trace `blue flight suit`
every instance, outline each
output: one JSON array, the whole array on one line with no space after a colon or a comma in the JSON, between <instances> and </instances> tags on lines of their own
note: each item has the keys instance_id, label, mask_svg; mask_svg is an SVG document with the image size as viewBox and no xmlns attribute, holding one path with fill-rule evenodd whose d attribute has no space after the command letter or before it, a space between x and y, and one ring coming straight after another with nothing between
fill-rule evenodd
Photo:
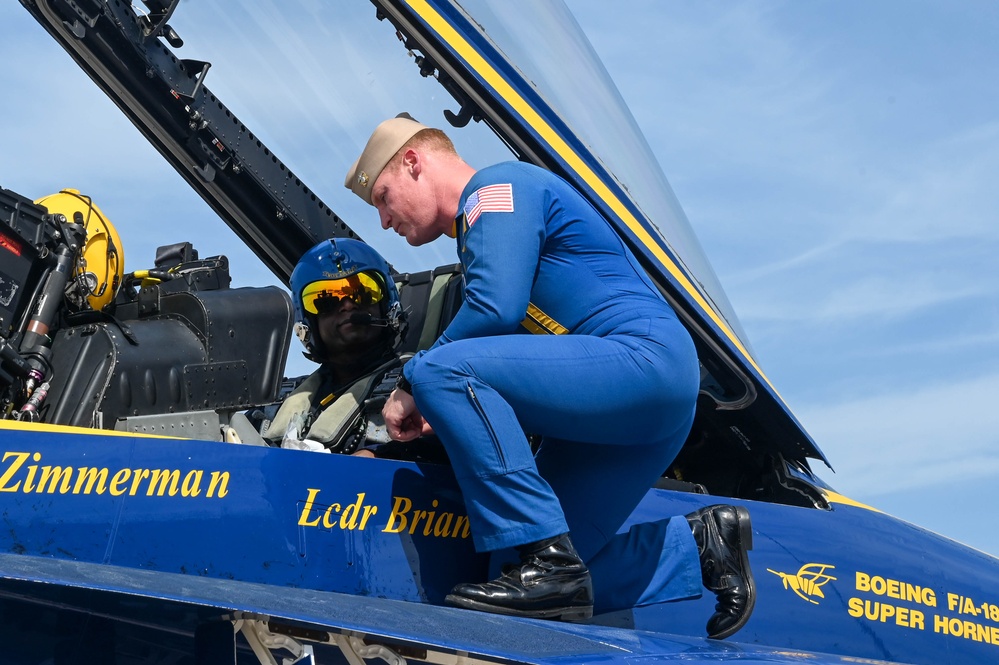
<instances>
[{"instance_id":1,"label":"blue flight suit","mask_svg":"<svg viewBox=\"0 0 999 665\"><path fill-rule=\"evenodd\" d=\"M566 181L534 165L510 162L479 170L463 191L456 221L456 240L465 278L465 302L437 342L403 367L417 406L445 446L464 496L475 545L479 551L493 551L569 532L579 555L591 565L596 590L614 584L602 576L600 552L677 454L690 430L699 383L699 367L691 338L670 307L607 221ZM659 580L660 589L636 589L632 595L664 600L701 594L699 555L685 519L650 530L662 541L656 547L673 554L675 585ZM524 431L544 437L534 457ZM609 549L622 551L623 535Z\"/></svg>"}]
</instances>

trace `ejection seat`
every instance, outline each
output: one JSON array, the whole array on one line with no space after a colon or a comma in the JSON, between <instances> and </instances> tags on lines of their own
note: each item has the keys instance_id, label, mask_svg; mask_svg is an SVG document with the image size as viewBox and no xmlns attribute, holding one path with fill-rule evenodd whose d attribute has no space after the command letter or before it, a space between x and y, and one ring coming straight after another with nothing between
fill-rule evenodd
<instances>
[{"instance_id":1,"label":"ejection seat","mask_svg":"<svg viewBox=\"0 0 999 665\"><path fill-rule=\"evenodd\" d=\"M51 423L212 440L217 440L231 413L275 401L278 397L290 341L293 315L290 298L280 287L231 288L226 256L198 260L191 245L183 242L181 254L158 252L156 268L134 274L133 288L124 288L109 315L71 322L57 332L52 345L53 381L43 419Z\"/></svg>"},{"instance_id":2,"label":"ejection seat","mask_svg":"<svg viewBox=\"0 0 999 665\"><path fill-rule=\"evenodd\" d=\"M400 274L395 276L402 306L407 315L408 331L398 350L403 354L412 353L429 348L440 335L457 312L463 302L462 273L460 264L440 266L433 270L410 274Z\"/></svg>"}]
</instances>

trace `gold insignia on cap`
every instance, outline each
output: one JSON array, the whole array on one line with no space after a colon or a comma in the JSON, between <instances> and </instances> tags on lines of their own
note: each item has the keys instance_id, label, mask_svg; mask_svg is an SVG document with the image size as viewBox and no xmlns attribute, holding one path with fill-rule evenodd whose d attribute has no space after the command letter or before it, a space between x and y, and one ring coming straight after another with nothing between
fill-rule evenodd
<instances>
[{"instance_id":1,"label":"gold insignia on cap","mask_svg":"<svg viewBox=\"0 0 999 665\"><path fill-rule=\"evenodd\" d=\"M368 140L363 151L347 172L344 185L371 206L371 197L374 184L393 157L413 136L427 127L407 116L401 116L386 120L379 124Z\"/></svg>"}]
</instances>

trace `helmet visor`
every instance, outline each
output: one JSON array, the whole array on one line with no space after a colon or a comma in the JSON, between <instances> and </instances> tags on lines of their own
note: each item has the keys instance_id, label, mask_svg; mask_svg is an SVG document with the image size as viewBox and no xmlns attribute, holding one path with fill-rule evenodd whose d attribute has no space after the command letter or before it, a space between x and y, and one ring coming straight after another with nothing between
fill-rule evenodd
<instances>
[{"instance_id":1,"label":"helmet visor","mask_svg":"<svg viewBox=\"0 0 999 665\"><path fill-rule=\"evenodd\" d=\"M385 291L377 277L372 274L362 272L344 278L332 280L321 280L310 283L302 290L302 303L304 310L312 314L317 314L335 309L342 299L346 298L358 305L364 305L381 302L385 295Z\"/></svg>"}]
</instances>

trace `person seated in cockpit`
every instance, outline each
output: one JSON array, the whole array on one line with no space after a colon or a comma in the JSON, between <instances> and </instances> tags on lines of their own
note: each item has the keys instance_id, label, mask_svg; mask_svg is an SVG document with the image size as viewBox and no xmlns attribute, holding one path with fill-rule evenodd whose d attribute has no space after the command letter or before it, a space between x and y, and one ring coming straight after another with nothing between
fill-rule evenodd
<instances>
[{"instance_id":1,"label":"person seated in cockpit","mask_svg":"<svg viewBox=\"0 0 999 665\"><path fill-rule=\"evenodd\" d=\"M274 416L261 423L261 435L268 445L376 457L433 459L440 447L398 444L387 436L380 408L395 383L404 361L394 350L406 330L406 317L387 262L378 252L360 240L334 238L320 242L301 257L290 278L295 318L295 333L306 349L305 356L321 366L284 399Z\"/></svg>"}]
</instances>

